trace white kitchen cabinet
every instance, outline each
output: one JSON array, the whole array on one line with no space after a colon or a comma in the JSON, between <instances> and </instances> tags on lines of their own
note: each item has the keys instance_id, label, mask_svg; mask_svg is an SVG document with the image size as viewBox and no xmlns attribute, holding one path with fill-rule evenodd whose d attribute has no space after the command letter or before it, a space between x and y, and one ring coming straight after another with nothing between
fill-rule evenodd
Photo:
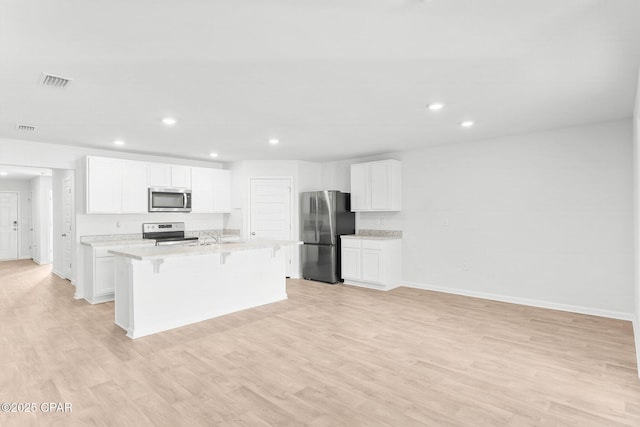
<instances>
[{"instance_id":1,"label":"white kitchen cabinet","mask_svg":"<svg viewBox=\"0 0 640 427\"><path fill-rule=\"evenodd\" d=\"M219 169L199 168L193 167L192 172L192 213L222 213L231 212L231 204L230 171Z\"/></svg>"},{"instance_id":2,"label":"white kitchen cabinet","mask_svg":"<svg viewBox=\"0 0 640 427\"><path fill-rule=\"evenodd\" d=\"M401 211L401 162L391 159L378 161L353 164L351 166L351 211Z\"/></svg>"},{"instance_id":3,"label":"white kitchen cabinet","mask_svg":"<svg viewBox=\"0 0 640 427\"><path fill-rule=\"evenodd\" d=\"M114 268L115 256L106 256L104 257L99 257L95 258L95 268L93 296L97 298L103 297L114 293Z\"/></svg>"},{"instance_id":4,"label":"white kitchen cabinet","mask_svg":"<svg viewBox=\"0 0 640 427\"><path fill-rule=\"evenodd\" d=\"M399 286L402 279L401 268L401 252L402 248L401 239L376 239L352 237L346 238L342 237L341 242L341 257L342 275L345 284L353 285L386 291Z\"/></svg>"},{"instance_id":5,"label":"white kitchen cabinet","mask_svg":"<svg viewBox=\"0 0 640 427\"><path fill-rule=\"evenodd\" d=\"M229 170L217 169L213 169L213 212L220 213L231 213L231 173Z\"/></svg>"},{"instance_id":6,"label":"white kitchen cabinet","mask_svg":"<svg viewBox=\"0 0 640 427\"><path fill-rule=\"evenodd\" d=\"M147 166L147 164L143 162L123 160L121 169L122 173L121 213L148 213L148 208Z\"/></svg>"},{"instance_id":7,"label":"white kitchen cabinet","mask_svg":"<svg viewBox=\"0 0 640 427\"><path fill-rule=\"evenodd\" d=\"M92 304L100 303L114 300L115 278L115 256L109 253L109 250L121 249L125 248L134 247L155 246L155 241L145 242L125 244L115 244L111 246L95 246L85 245L83 253L85 266L84 294L83 297Z\"/></svg>"},{"instance_id":8,"label":"white kitchen cabinet","mask_svg":"<svg viewBox=\"0 0 640 427\"><path fill-rule=\"evenodd\" d=\"M147 213L147 180L146 163L119 159L88 156L86 160L86 188L87 214Z\"/></svg>"},{"instance_id":9,"label":"white kitchen cabinet","mask_svg":"<svg viewBox=\"0 0 640 427\"><path fill-rule=\"evenodd\" d=\"M154 163L150 163L147 170L148 180L148 187L173 188L191 188L192 181L191 178L191 167L179 165L174 165Z\"/></svg>"},{"instance_id":10,"label":"white kitchen cabinet","mask_svg":"<svg viewBox=\"0 0 640 427\"><path fill-rule=\"evenodd\" d=\"M192 183L191 180L191 167L184 166L172 165L171 168L171 188L191 188Z\"/></svg>"},{"instance_id":11,"label":"white kitchen cabinet","mask_svg":"<svg viewBox=\"0 0 640 427\"><path fill-rule=\"evenodd\" d=\"M351 211L365 211L370 209L371 202L370 201L370 177L369 179L370 171L370 167L367 163L351 164Z\"/></svg>"},{"instance_id":12,"label":"white kitchen cabinet","mask_svg":"<svg viewBox=\"0 0 640 427\"><path fill-rule=\"evenodd\" d=\"M96 213L105 214L118 213L121 211L122 203L121 197L122 193L122 178L121 174L122 160L116 159L88 156L86 160L86 205L87 213Z\"/></svg>"},{"instance_id":13,"label":"white kitchen cabinet","mask_svg":"<svg viewBox=\"0 0 640 427\"><path fill-rule=\"evenodd\" d=\"M193 167L191 172L192 174L192 213L213 213L213 169L196 167Z\"/></svg>"},{"instance_id":14,"label":"white kitchen cabinet","mask_svg":"<svg viewBox=\"0 0 640 427\"><path fill-rule=\"evenodd\" d=\"M175 188L192 188L192 213L231 213L231 197L230 170L199 168L185 166L143 162L110 158L86 156L86 209L88 214L121 214L148 213L148 187Z\"/></svg>"},{"instance_id":15,"label":"white kitchen cabinet","mask_svg":"<svg viewBox=\"0 0 640 427\"><path fill-rule=\"evenodd\" d=\"M343 239L341 245L341 271L342 277L345 281L348 279L353 279L357 280L361 277L360 272L360 263L361 255L360 240L350 239Z\"/></svg>"}]
</instances>

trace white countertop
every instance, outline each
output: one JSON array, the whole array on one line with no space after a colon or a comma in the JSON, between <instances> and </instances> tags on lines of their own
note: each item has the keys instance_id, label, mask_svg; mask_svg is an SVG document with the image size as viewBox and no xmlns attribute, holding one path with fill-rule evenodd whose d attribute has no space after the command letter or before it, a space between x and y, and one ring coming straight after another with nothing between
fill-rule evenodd
<instances>
[{"instance_id":1,"label":"white countertop","mask_svg":"<svg viewBox=\"0 0 640 427\"><path fill-rule=\"evenodd\" d=\"M82 236L80 240L81 245L92 247L119 246L125 246L143 244L155 244L155 239L143 239L141 233L135 234L96 235L92 236ZM222 241L240 239L239 233L233 230L196 230L194 231L188 231L184 234L188 237L198 237L201 242L208 243L220 238Z\"/></svg>"},{"instance_id":2,"label":"white countertop","mask_svg":"<svg viewBox=\"0 0 640 427\"><path fill-rule=\"evenodd\" d=\"M356 234L352 235L340 235L341 239L349 239L372 240L398 240L403 238L401 236L393 235L375 235L377 236L369 235L363 235Z\"/></svg>"},{"instance_id":3,"label":"white countertop","mask_svg":"<svg viewBox=\"0 0 640 427\"><path fill-rule=\"evenodd\" d=\"M151 239L135 238L121 239L123 238L117 239L118 238L110 240L106 239L105 240L85 241L81 241L81 245L93 247L116 246L122 246L144 244L150 244L155 245L155 240Z\"/></svg>"},{"instance_id":4,"label":"white countertop","mask_svg":"<svg viewBox=\"0 0 640 427\"><path fill-rule=\"evenodd\" d=\"M288 245L301 245L302 241L276 240L253 240L245 242L235 242L194 246L183 246L179 245L169 246L137 247L126 248L115 250L110 250L109 253L137 260L155 260L176 257L194 256L212 254L227 253L268 248L272 248L276 249Z\"/></svg>"}]
</instances>

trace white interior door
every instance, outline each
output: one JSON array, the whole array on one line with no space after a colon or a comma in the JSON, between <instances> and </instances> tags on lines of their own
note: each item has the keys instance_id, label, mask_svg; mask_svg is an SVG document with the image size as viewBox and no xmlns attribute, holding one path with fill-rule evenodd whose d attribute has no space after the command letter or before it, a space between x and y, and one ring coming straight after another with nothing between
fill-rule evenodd
<instances>
[{"instance_id":1,"label":"white interior door","mask_svg":"<svg viewBox=\"0 0 640 427\"><path fill-rule=\"evenodd\" d=\"M250 185L250 226L249 235L250 239L264 239L291 240L291 180L287 178L251 178ZM288 245L286 250L287 268L287 276L291 276L291 251Z\"/></svg>"},{"instance_id":2,"label":"white interior door","mask_svg":"<svg viewBox=\"0 0 640 427\"><path fill-rule=\"evenodd\" d=\"M72 180L70 177L64 179L63 184L63 226L62 228L63 232L62 237L63 241L64 261L64 269L63 273L66 279L72 280L72 249L73 235L72 230L73 198L73 187Z\"/></svg>"},{"instance_id":3,"label":"white interior door","mask_svg":"<svg viewBox=\"0 0 640 427\"><path fill-rule=\"evenodd\" d=\"M0 260L9 260L18 258L18 194L14 192L0 192Z\"/></svg>"}]
</instances>

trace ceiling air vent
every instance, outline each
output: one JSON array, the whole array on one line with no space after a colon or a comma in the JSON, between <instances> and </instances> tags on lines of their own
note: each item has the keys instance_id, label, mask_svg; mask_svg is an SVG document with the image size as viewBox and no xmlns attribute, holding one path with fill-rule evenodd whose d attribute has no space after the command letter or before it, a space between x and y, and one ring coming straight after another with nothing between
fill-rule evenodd
<instances>
[{"instance_id":1,"label":"ceiling air vent","mask_svg":"<svg viewBox=\"0 0 640 427\"><path fill-rule=\"evenodd\" d=\"M28 132L34 131L36 130L36 126L32 125L21 124L17 124L16 127L17 130L24 131L30 131Z\"/></svg>"},{"instance_id":2,"label":"ceiling air vent","mask_svg":"<svg viewBox=\"0 0 640 427\"><path fill-rule=\"evenodd\" d=\"M63 88L67 87L71 80L66 78L49 74L43 73L44 76L42 80L42 85Z\"/></svg>"}]
</instances>

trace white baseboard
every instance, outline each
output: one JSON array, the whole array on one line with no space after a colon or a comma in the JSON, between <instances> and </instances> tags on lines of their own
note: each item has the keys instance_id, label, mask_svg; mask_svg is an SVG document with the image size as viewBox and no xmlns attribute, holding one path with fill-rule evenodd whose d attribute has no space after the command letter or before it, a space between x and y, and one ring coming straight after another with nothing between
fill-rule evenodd
<instances>
[{"instance_id":1,"label":"white baseboard","mask_svg":"<svg viewBox=\"0 0 640 427\"><path fill-rule=\"evenodd\" d=\"M577 306L559 303L508 296L497 294L479 292L461 289L435 286L413 282L403 281L402 285L407 287L459 295L497 301L536 307L556 310L597 316L629 321L634 321L634 317L633 313L629 313L605 310L589 307Z\"/></svg>"},{"instance_id":2,"label":"white baseboard","mask_svg":"<svg viewBox=\"0 0 640 427\"><path fill-rule=\"evenodd\" d=\"M389 285L379 284L361 281L349 279L345 279L343 284L347 285L356 286L371 289L383 291L388 291L393 289L397 287L396 285Z\"/></svg>"},{"instance_id":3,"label":"white baseboard","mask_svg":"<svg viewBox=\"0 0 640 427\"><path fill-rule=\"evenodd\" d=\"M65 280L67 279L64 275L64 274L54 269L52 269L52 273L59 277L60 278Z\"/></svg>"}]
</instances>

